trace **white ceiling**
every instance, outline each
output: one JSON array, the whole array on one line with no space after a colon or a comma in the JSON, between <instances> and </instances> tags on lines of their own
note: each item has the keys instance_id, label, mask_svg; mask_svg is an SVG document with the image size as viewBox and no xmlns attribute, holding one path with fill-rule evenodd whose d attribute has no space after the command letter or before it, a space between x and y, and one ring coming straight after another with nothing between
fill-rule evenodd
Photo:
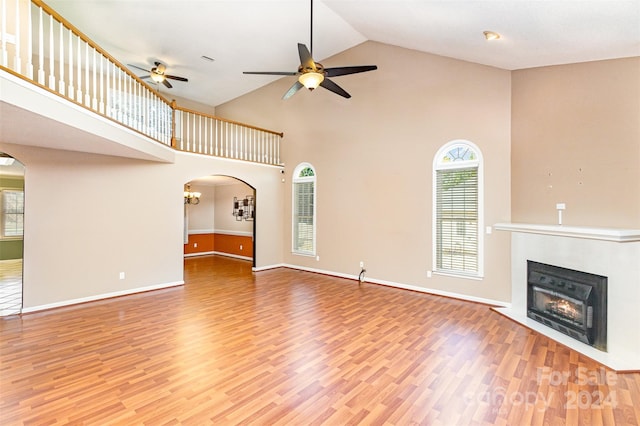
<instances>
[{"instance_id":1,"label":"white ceiling","mask_svg":"<svg viewBox=\"0 0 640 426\"><path fill-rule=\"evenodd\" d=\"M371 40L512 70L539 66L635 56L640 56L640 0L314 0L313 57L318 62L367 40ZM166 73L189 78L189 83L171 81L174 89L159 88L167 97L176 96L215 106L265 85L278 77L243 75L242 71L296 71L299 64L296 43L310 44L310 0L48 0L48 4L122 63L147 67L157 59L169 66ZM485 42L482 33L485 29L502 33L502 39L496 42ZM203 55L215 58L214 63L200 59Z\"/></svg>"}]
</instances>

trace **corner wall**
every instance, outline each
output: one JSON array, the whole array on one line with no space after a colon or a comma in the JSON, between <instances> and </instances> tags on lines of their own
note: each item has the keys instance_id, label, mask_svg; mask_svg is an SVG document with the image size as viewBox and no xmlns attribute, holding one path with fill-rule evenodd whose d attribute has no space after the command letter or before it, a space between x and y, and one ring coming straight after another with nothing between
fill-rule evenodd
<instances>
[{"instance_id":1,"label":"corner wall","mask_svg":"<svg viewBox=\"0 0 640 426\"><path fill-rule=\"evenodd\" d=\"M549 224L558 224L557 203L566 203L566 209L563 213L563 224L595 227L640 228L640 58L629 58L513 71L512 144L512 218L514 222Z\"/></svg>"},{"instance_id":2,"label":"corner wall","mask_svg":"<svg viewBox=\"0 0 640 426\"><path fill-rule=\"evenodd\" d=\"M365 43L322 62L325 67L348 65L377 64L378 71L340 77L333 79L354 97L347 100L319 87L313 92L302 90L286 102L280 99L293 82L292 78L283 78L259 90L216 108L219 115L269 128L285 129L282 152L286 168L282 226L284 262L298 267L354 276L358 275L360 261L364 261L368 278L403 286L480 299L510 302L509 236L502 233L485 234L485 278L481 281L437 275L427 279L427 271L432 270L432 160L439 148L453 139L466 139L480 147L484 158L485 225L510 221L510 145L511 75L509 71L372 42ZM291 173L299 162L311 162L317 173L317 253L320 259L291 254Z\"/></svg>"}]
</instances>

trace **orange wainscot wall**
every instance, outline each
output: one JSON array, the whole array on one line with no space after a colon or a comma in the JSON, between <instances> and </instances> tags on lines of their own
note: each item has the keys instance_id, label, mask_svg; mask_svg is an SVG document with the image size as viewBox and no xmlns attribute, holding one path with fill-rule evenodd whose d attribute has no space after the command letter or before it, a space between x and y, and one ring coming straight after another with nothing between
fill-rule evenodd
<instances>
[{"instance_id":1,"label":"orange wainscot wall","mask_svg":"<svg viewBox=\"0 0 640 426\"><path fill-rule=\"evenodd\" d=\"M190 234L188 238L188 243L184 245L184 254L193 254L210 252L214 252L214 233L208 234Z\"/></svg>"},{"instance_id":2,"label":"orange wainscot wall","mask_svg":"<svg viewBox=\"0 0 640 426\"><path fill-rule=\"evenodd\" d=\"M189 235L188 243L184 245L184 254L193 254L217 252L223 254L230 254L252 258L253 256L253 240L252 236L244 236L215 233L209 233L205 234L193 234Z\"/></svg>"},{"instance_id":3,"label":"orange wainscot wall","mask_svg":"<svg viewBox=\"0 0 640 426\"><path fill-rule=\"evenodd\" d=\"M253 241L252 236L245 236L222 234L215 233L215 252L224 253L247 257L253 257Z\"/></svg>"}]
</instances>

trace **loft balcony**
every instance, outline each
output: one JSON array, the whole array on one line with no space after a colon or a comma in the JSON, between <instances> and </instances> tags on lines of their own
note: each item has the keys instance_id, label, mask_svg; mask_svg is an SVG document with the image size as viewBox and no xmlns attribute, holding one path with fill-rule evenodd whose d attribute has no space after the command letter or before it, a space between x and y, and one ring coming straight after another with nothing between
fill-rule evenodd
<instances>
[{"instance_id":1,"label":"loft balcony","mask_svg":"<svg viewBox=\"0 0 640 426\"><path fill-rule=\"evenodd\" d=\"M171 163L175 150L217 157L271 165L280 165L280 145L283 133L224 119L183 108L159 94L154 88L139 78L40 0L0 0L0 107L2 111L2 142L106 154Z\"/></svg>"}]
</instances>

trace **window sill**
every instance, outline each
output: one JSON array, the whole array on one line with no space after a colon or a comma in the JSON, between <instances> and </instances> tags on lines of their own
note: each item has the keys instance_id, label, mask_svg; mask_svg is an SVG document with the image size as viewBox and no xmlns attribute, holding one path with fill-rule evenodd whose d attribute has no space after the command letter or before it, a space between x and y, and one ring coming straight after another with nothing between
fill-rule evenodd
<instances>
[{"instance_id":1,"label":"window sill","mask_svg":"<svg viewBox=\"0 0 640 426\"><path fill-rule=\"evenodd\" d=\"M450 277L468 279L472 280L481 281L484 279L484 275L475 275L459 273L444 271L440 271L434 270L432 275L437 275Z\"/></svg>"},{"instance_id":2,"label":"window sill","mask_svg":"<svg viewBox=\"0 0 640 426\"><path fill-rule=\"evenodd\" d=\"M302 256L307 257L315 257L316 255L315 253L301 252L292 251L291 253L294 255Z\"/></svg>"}]
</instances>

